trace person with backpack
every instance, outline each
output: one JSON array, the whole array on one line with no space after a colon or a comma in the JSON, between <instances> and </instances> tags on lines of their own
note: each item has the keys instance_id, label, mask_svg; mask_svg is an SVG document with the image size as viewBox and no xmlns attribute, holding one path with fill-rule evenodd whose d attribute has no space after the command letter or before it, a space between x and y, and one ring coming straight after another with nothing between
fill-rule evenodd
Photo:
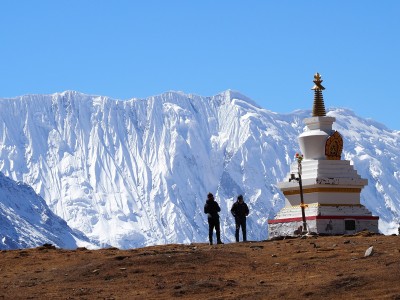
<instances>
[{"instance_id":1,"label":"person with backpack","mask_svg":"<svg viewBox=\"0 0 400 300\"><path fill-rule=\"evenodd\" d=\"M215 228L217 240L217 244L223 244L220 237L220 225L219 214L218 214L221 210L217 202L216 202L212 193L208 193L206 203L204 207L204 213L207 214L209 227L209 241L210 245L213 245L213 234L214 228Z\"/></svg>"},{"instance_id":2,"label":"person with backpack","mask_svg":"<svg viewBox=\"0 0 400 300\"><path fill-rule=\"evenodd\" d=\"M247 205L244 201L242 195L237 196L237 200L233 205L231 209L231 212L235 219L236 229L235 234L236 242L239 242L239 231L240 227L242 229L242 233L243 241L245 242L247 241L246 230L246 217L247 217L249 213L249 209Z\"/></svg>"}]
</instances>

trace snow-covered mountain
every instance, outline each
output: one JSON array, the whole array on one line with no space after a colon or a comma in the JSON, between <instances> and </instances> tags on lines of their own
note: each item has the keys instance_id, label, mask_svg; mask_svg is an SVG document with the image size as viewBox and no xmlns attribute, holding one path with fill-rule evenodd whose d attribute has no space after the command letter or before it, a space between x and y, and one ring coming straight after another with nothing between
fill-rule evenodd
<instances>
[{"instance_id":1,"label":"snow-covered mountain","mask_svg":"<svg viewBox=\"0 0 400 300\"><path fill-rule=\"evenodd\" d=\"M92 246L86 237L82 234L71 229L64 220L54 214L48 207L44 199L37 195L30 186L20 182L16 182L0 173L0 250L34 247L49 243L61 248L77 248L77 243L86 244Z\"/></svg>"},{"instance_id":2,"label":"snow-covered mountain","mask_svg":"<svg viewBox=\"0 0 400 300\"><path fill-rule=\"evenodd\" d=\"M50 95L29 95L11 99L0 99L0 171L15 180L28 184L43 197L52 211L66 221L70 227L81 231L101 246L110 245L122 248L168 243L183 243L207 241L207 221L203 209L207 192L213 192L221 207L221 221L224 241L234 241L234 222L229 211L237 195L242 193L251 210L248 220L248 239L260 240L267 239L267 220L275 215L283 205L283 196L275 184L286 175L295 152L299 150L297 137L304 129L303 119L312 115L308 109L283 115L263 109L246 97L237 92L227 91L212 97L204 97L176 92L170 92L145 99L122 101L99 96L91 96L69 91ZM362 202L375 214L380 216L380 231L391 234L400 219L400 163L398 158L400 139L399 132L391 131L381 124L358 117L351 110L331 109L328 115L337 117L334 126L344 137L344 158L352 161L360 174L369 180L369 185L362 191ZM328 99L324 101L328 106L333 100ZM313 101L310 94L310 110Z\"/></svg>"}]
</instances>

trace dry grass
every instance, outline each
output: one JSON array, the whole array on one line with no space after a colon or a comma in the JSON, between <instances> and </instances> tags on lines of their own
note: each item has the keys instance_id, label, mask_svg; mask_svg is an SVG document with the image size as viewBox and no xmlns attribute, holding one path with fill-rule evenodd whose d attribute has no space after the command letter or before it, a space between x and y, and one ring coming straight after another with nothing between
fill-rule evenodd
<instances>
[{"instance_id":1,"label":"dry grass","mask_svg":"<svg viewBox=\"0 0 400 300\"><path fill-rule=\"evenodd\" d=\"M400 300L400 237L364 234L353 236L313 237L259 242L237 243L210 246L206 244L178 245L167 245L128 250L109 249L95 250L79 249L72 251L48 247L0 252L0 299L167 299L171 298L192 299L394 299ZM374 254L369 257L364 257L365 252L369 246L374 246Z\"/></svg>"}]
</instances>

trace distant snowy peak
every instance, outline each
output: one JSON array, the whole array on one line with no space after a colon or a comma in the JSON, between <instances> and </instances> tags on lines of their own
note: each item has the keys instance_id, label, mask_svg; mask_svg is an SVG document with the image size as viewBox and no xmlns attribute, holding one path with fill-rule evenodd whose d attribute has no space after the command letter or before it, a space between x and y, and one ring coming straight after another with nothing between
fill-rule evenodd
<instances>
[{"instance_id":1,"label":"distant snowy peak","mask_svg":"<svg viewBox=\"0 0 400 300\"><path fill-rule=\"evenodd\" d=\"M351 109L343 108L332 107L327 110L327 115L340 118L341 117L345 116L354 120L359 120L356 122L360 123L365 124L368 126L372 126L381 130L387 131L393 133L398 132L390 129L384 124L376 121L370 118L364 118L357 116L355 112Z\"/></svg>"},{"instance_id":2,"label":"distant snowy peak","mask_svg":"<svg viewBox=\"0 0 400 300\"><path fill-rule=\"evenodd\" d=\"M125 100L120 100L115 98L104 96L87 94L71 90L68 90L63 92L46 95L26 95L27 97L32 96L52 96L53 98L62 97L84 99L88 99L89 101L92 99L101 99L107 101L129 101L133 102L138 101L146 101L151 100L167 102L174 102L178 99L185 100L202 99L206 98L220 102L221 100L228 101L232 101L240 106L241 102L242 103L253 106L257 108L261 108L257 103L245 95L238 91L232 90L227 90L217 94L213 96L205 97L195 94L188 94L181 91L173 91L173 90L156 95L145 98L132 98Z\"/></svg>"},{"instance_id":3,"label":"distant snowy peak","mask_svg":"<svg viewBox=\"0 0 400 300\"><path fill-rule=\"evenodd\" d=\"M241 102L246 102L246 103L255 107L260 108L260 106L254 101L245 95L239 92L240 91L231 90L227 90L219 94L222 95L226 98L231 100L238 100Z\"/></svg>"}]
</instances>

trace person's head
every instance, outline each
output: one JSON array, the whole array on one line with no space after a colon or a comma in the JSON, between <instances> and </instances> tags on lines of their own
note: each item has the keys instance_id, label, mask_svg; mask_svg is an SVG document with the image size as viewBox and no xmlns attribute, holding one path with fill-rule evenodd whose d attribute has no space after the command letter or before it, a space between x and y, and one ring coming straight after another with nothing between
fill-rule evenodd
<instances>
[{"instance_id":1,"label":"person's head","mask_svg":"<svg viewBox=\"0 0 400 300\"><path fill-rule=\"evenodd\" d=\"M207 198L207 200L214 200L214 197L212 193L208 193Z\"/></svg>"},{"instance_id":2,"label":"person's head","mask_svg":"<svg viewBox=\"0 0 400 300\"><path fill-rule=\"evenodd\" d=\"M237 197L237 201L240 203L244 202L243 201L243 197L244 196L240 195Z\"/></svg>"}]
</instances>

